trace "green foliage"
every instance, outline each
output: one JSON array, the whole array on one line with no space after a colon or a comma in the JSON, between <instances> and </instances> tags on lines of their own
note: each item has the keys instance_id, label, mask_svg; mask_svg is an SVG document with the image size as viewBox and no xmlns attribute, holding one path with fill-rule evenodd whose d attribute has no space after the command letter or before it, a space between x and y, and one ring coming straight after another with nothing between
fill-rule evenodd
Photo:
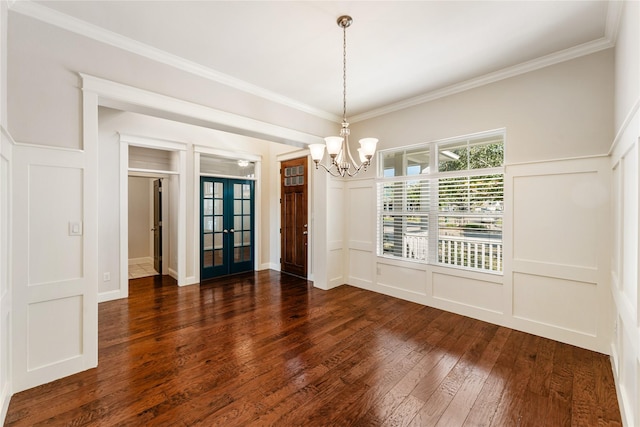
<instances>
[{"instance_id":1,"label":"green foliage","mask_svg":"<svg viewBox=\"0 0 640 427\"><path fill-rule=\"evenodd\" d=\"M504 147L503 143L495 143L493 144L475 145L449 150L454 154L460 158L456 159L440 160L438 168L440 172L490 168L503 166L504 157Z\"/></svg>"}]
</instances>

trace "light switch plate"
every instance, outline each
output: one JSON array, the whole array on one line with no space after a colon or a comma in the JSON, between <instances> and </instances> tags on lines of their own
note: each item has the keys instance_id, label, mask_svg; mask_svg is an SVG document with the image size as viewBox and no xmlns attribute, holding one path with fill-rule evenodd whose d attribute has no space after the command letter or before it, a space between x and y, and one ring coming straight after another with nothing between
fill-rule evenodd
<instances>
[{"instance_id":1,"label":"light switch plate","mask_svg":"<svg viewBox=\"0 0 640 427\"><path fill-rule=\"evenodd\" d=\"M82 229L82 222L69 222L69 235L72 236L80 236L83 234Z\"/></svg>"}]
</instances>

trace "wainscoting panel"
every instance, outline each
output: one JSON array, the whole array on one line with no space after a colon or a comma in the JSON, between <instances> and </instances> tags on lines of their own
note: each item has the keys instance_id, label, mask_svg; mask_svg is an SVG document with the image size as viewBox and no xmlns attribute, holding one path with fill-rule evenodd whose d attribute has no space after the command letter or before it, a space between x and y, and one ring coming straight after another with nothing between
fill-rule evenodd
<instances>
[{"instance_id":1,"label":"wainscoting panel","mask_svg":"<svg viewBox=\"0 0 640 427\"><path fill-rule=\"evenodd\" d=\"M13 180L12 175L14 142L4 127L0 126L0 422L4 422L13 390L12 375L11 371L13 346L11 341L12 333L13 301L11 264L13 260L12 235L12 204ZM0 7L4 15L6 5L2 4Z\"/></svg>"},{"instance_id":2,"label":"wainscoting panel","mask_svg":"<svg viewBox=\"0 0 640 427\"><path fill-rule=\"evenodd\" d=\"M369 212L375 209L375 191L370 182L357 181L350 183L347 189L347 198L349 199L347 216L348 220L349 234L349 238L350 242L358 243L361 245L371 245L370 250L374 250L373 246L376 238L375 229L375 215L363 215L363 212Z\"/></svg>"},{"instance_id":3,"label":"wainscoting panel","mask_svg":"<svg viewBox=\"0 0 640 427\"><path fill-rule=\"evenodd\" d=\"M634 144L620 161L622 169L623 191L623 200L624 208L621 212L621 223L623 232L621 236L622 268L621 272L622 278L621 283L622 291L626 298L626 301L632 305L634 312L638 311L637 303L638 291L638 202L638 145Z\"/></svg>"},{"instance_id":4,"label":"wainscoting panel","mask_svg":"<svg viewBox=\"0 0 640 427\"><path fill-rule=\"evenodd\" d=\"M28 308L28 349L27 364L29 371L81 356L83 351L82 338L82 321L83 303L82 296L72 296L70 297L30 304ZM51 316L51 313L56 313L56 316Z\"/></svg>"},{"instance_id":5,"label":"wainscoting panel","mask_svg":"<svg viewBox=\"0 0 640 427\"><path fill-rule=\"evenodd\" d=\"M30 209L28 229L29 249L28 263L29 267L28 282L29 286L60 282L64 280L74 280L83 276L83 232L82 228L83 212L83 172L82 168L61 167L41 165L30 165L28 178L29 186L28 201ZM73 227L77 227L74 232Z\"/></svg>"},{"instance_id":6,"label":"wainscoting panel","mask_svg":"<svg viewBox=\"0 0 640 427\"><path fill-rule=\"evenodd\" d=\"M16 392L95 366L97 362L97 212L95 152L88 148L83 151L24 145L17 143L14 148L12 215L13 219L12 259L14 315L12 319L13 349L12 378Z\"/></svg>"},{"instance_id":7,"label":"wainscoting panel","mask_svg":"<svg viewBox=\"0 0 640 427\"><path fill-rule=\"evenodd\" d=\"M432 274L433 292L433 297L438 300L442 300L496 313L502 313L503 287L501 282L484 281L453 275L435 272Z\"/></svg>"},{"instance_id":8,"label":"wainscoting panel","mask_svg":"<svg viewBox=\"0 0 640 427\"><path fill-rule=\"evenodd\" d=\"M383 289L383 293L391 292L388 294L396 296L406 293L421 296L426 296L426 270L425 266L420 264L404 263L400 265L396 263L387 263L379 260L376 265L377 285ZM402 292L399 295L398 291Z\"/></svg>"},{"instance_id":9,"label":"wainscoting panel","mask_svg":"<svg viewBox=\"0 0 640 427\"><path fill-rule=\"evenodd\" d=\"M349 254L349 282L365 288L370 289L373 282L372 266L373 260L371 251L366 251L355 249L350 249Z\"/></svg>"},{"instance_id":10,"label":"wainscoting panel","mask_svg":"<svg viewBox=\"0 0 640 427\"><path fill-rule=\"evenodd\" d=\"M598 223L598 205L603 198L602 194L605 190L595 171L561 173L561 174L513 177L514 209L514 259L595 268L597 261L597 235L594 231Z\"/></svg>"},{"instance_id":11,"label":"wainscoting panel","mask_svg":"<svg viewBox=\"0 0 640 427\"><path fill-rule=\"evenodd\" d=\"M595 336L597 331L597 317L593 314L598 312L597 284L519 273L513 273L513 313L515 317L574 332Z\"/></svg>"}]
</instances>

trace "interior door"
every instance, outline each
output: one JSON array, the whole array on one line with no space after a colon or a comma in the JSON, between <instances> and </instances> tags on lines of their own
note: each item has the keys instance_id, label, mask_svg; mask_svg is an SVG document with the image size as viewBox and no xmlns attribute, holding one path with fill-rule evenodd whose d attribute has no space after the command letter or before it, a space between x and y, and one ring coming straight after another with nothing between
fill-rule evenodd
<instances>
[{"instance_id":1,"label":"interior door","mask_svg":"<svg viewBox=\"0 0 640 427\"><path fill-rule=\"evenodd\" d=\"M154 269L162 276L162 181L159 179L154 180L153 207L154 212L153 231L153 237L154 245L153 254Z\"/></svg>"},{"instance_id":2,"label":"interior door","mask_svg":"<svg viewBox=\"0 0 640 427\"><path fill-rule=\"evenodd\" d=\"M201 280L253 270L254 263L254 182L250 180L205 177L201 177Z\"/></svg>"},{"instance_id":3,"label":"interior door","mask_svg":"<svg viewBox=\"0 0 640 427\"><path fill-rule=\"evenodd\" d=\"M307 215L307 157L282 162L281 175L281 271L307 278L308 229Z\"/></svg>"}]
</instances>

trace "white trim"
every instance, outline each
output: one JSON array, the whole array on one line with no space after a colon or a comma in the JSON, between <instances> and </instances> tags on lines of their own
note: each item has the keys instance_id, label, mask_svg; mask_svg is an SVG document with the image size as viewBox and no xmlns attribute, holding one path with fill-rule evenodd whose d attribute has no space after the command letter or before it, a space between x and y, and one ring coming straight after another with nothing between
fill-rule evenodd
<instances>
[{"instance_id":1,"label":"white trim","mask_svg":"<svg viewBox=\"0 0 640 427\"><path fill-rule=\"evenodd\" d=\"M622 137L638 112L640 108L640 99L637 99L631 108L617 131L614 139L608 152L608 155L612 155L620 141Z\"/></svg>"},{"instance_id":2,"label":"white trim","mask_svg":"<svg viewBox=\"0 0 640 427\"><path fill-rule=\"evenodd\" d=\"M134 176L156 178L166 178L170 175L179 175L178 171L154 170L153 169L137 168L128 168L129 176Z\"/></svg>"},{"instance_id":3,"label":"white trim","mask_svg":"<svg viewBox=\"0 0 640 427\"><path fill-rule=\"evenodd\" d=\"M160 149L172 151L187 151L187 143L142 136L137 136L128 134L118 133L120 140L126 142L129 146L146 147L144 148Z\"/></svg>"},{"instance_id":4,"label":"white trim","mask_svg":"<svg viewBox=\"0 0 640 427\"><path fill-rule=\"evenodd\" d=\"M128 267L130 263L128 256L128 177L130 172L136 172L150 174L158 174L177 175L179 182L177 232L177 247L178 259L177 271L173 277L177 280L179 287L194 283L187 281L186 273L186 156L187 144L183 142L140 136L119 133L120 143L120 259L120 287L123 297L128 296ZM154 149L173 151L177 153L179 159L177 171L165 171L137 168L129 168L129 145ZM163 263L162 275L168 267ZM165 251L163 243L163 254L169 253L167 247ZM168 241L168 236L163 236L163 242Z\"/></svg>"},{"instance_id":5,"label":"white trim","mask_svg":"<svg viewBox=\"0 0 640 427\"><path fill-rule=\"evenodd\" d=\"M239 90L270 101L322 118L336 122L340 122L340 117L336 115L308 105L210 68L154 47L65 14L40 4L26 0L17 2L10 6L11 10L91 39L170 66L189 73Z\"/></svg>"},{"instance_id":6,"label":"white trim","mask_svg":"<svg viewBox=\"0 0 640 427\"><path fill-rule=\"evenodd\" d=\"M351 123L353 123L377 117L438 99L483 86L553 65L608 49L614 46L614 41L604 37L599 39L541 57L494 72L440 89L360 114L350 118Z\"/></svg>"},{"instance_id":7,"label":"white trim","mask_svg":"<svg viewBox=\"0 0 640 427\"><path fill-rule=\"evenodd\" d=\"M89 38L159 62L181 70L262 98L336 123L342 121L339 116L316 108L188 60L54 10L33 1L22 0L9 5L10 10ZM354 123L400 110L491 83L607 49L615 46L622 9L622 2L608 1L605 37L557 52L488 74L376 109L351 117L351 122Z\"/></svg>"},{"instance_id":8,"label":"white trim","mask_svg":"<svg viewBox=\"0 0 640 427\"><path fill-rule=\"evenodd\" d=\"M82 89L96 94L100 97L99 104L108 107L175 120L176 115L184 119L183 122L228 132L291 145L319 143L323 141L321 137L246 117L149 91L85 74L79 73L82 80Z\"/></svg>"},{"instance_id":9,"label":"white trim","mask_svg":"<svg viewBox=\"0 0 640 427\"><path fill-rule=\"evenodd\" d=\"M305 157L309 157L310 153L309 149L300 149L302 150L297 150L285 153L279 154L275 157L277 162L281 162L290 160ZM311 169L314 165L312 161L308 161L310 167L307 169Z\"/></svg>"},{"instance_id":10,"label":"white trim","mask_svg":"<svg viewBox=\"0 0 640 427\"><path fill-rule=\"evenodd\" d=\"M117 290L113 290L104 292L98 294L98 303L100 303L119 299L127 297L125 296L127 295L122 295L122 291L119 289L115 289Z\"/></svg>"},{"instance_id":11,"label":"white trim","mask_svg":"<svg viewBox=\"0 0 640 427\"><path fill-rule=\"evenodd\" d=\"M218 157L228 158L229 159L246 160L254 162L262 161L262 156L246 152L238 151L229 151L195 144L193 148L195 152L202 154L207 154L212 155Z\"/></svg>"}]
</instances>

